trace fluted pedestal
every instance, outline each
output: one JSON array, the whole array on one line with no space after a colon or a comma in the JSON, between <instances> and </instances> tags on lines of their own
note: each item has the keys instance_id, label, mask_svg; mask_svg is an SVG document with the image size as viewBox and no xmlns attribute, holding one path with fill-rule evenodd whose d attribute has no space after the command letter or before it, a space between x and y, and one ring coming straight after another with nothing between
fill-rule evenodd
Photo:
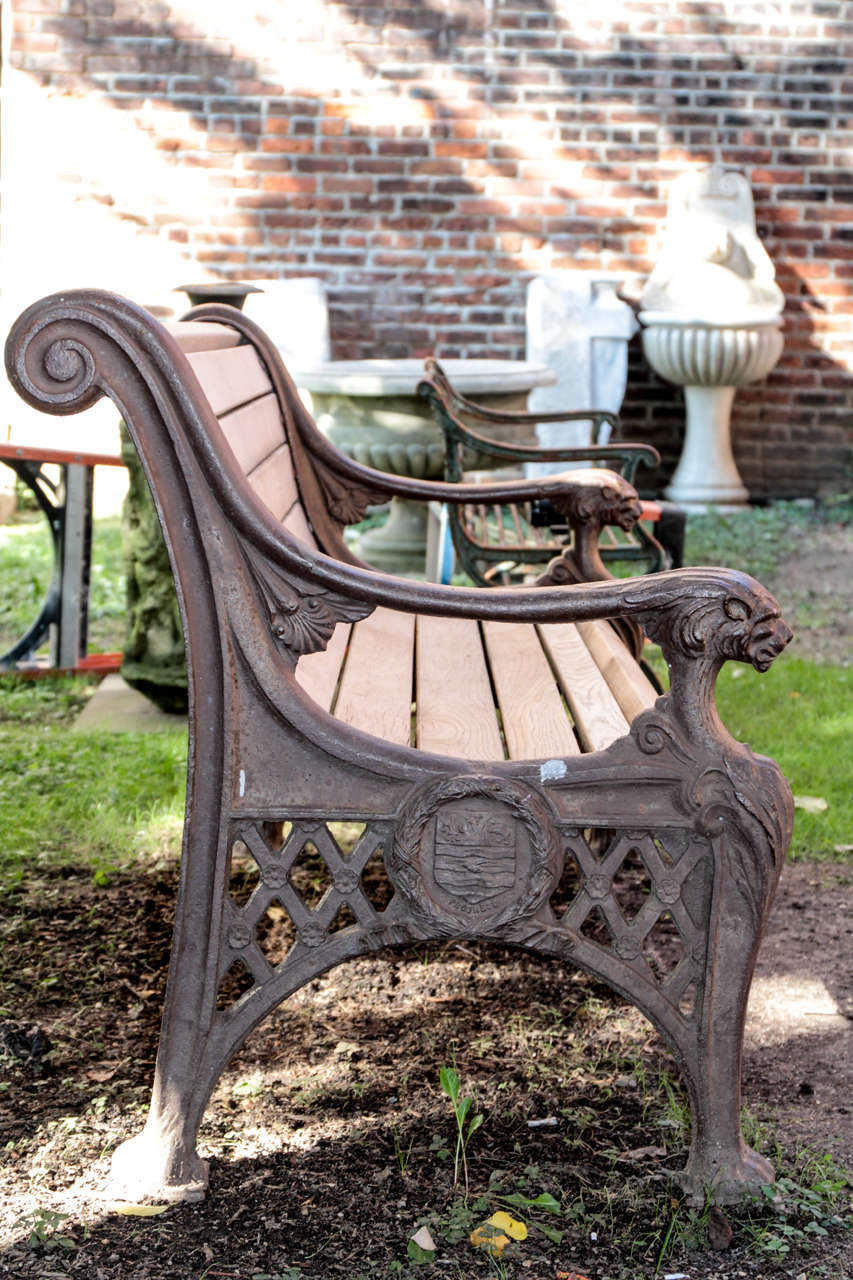
<instances>
[{"instance_id":1,"label":"fluted pedestal","mask_svg":"<svg viewBox=\"0 0 853 1280\"><path fill-rule=\"evenodd\" d=\"M653 369L663 378L684 388L686 411L686 432L679 464L665 493L667 498L688 509L703 509L709 505L736 510L747 504L749 494L739 474L732 452L730 418L736 387L765 378L778 361L783 345L779 317L748 324L718 324L684 321L667 313L641 312L644 351Z\"/></svg>"}]
</instances>

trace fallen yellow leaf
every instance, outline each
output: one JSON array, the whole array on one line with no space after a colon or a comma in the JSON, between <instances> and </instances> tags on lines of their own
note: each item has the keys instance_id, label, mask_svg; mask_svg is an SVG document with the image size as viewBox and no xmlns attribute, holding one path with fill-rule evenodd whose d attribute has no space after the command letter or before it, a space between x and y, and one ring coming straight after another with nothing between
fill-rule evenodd
<instances>
[{"instance_id":1,"label":"fallen yellow leaf","mask_svg":"<svg viewBox=\"0 0 853 1280\"><path fill-rule=\"evenodd\" d=\"M518 1241L526 1239L528 1234L526 1226L523 1222L514 1219L507 1213L503 1211L497 1211L487 1220L491 1225L504 1232L513 1239Z\"/></svg>"},{"instance_id":2,"label":"fallen yellow leaf","mask_svg":"<svg viewBox=\"0 0 853 1280\"><path fill-rule=\"evenodd\" d=\"M149 1205L137 1204L126 1202L116 1202L111 1207L111 1212L124 1215L146 1217L156 1216L165 1212L170 1206L166 1204L160 1205Z\"/></svg>"},{"instance_id":3,"label":"fallen yellow leaf","mask_svg":"<svg viewBox=\"0 0 853 1280\"><path fill-rule=\"evenodd\" d=\"M469 1238L470 1242L474 1247L482 1250L491 1256L499 1258L510 1241L507 1235L499 1231L488 1222L487 1222L474 1229Z\"/></svg>"}]
</instances>

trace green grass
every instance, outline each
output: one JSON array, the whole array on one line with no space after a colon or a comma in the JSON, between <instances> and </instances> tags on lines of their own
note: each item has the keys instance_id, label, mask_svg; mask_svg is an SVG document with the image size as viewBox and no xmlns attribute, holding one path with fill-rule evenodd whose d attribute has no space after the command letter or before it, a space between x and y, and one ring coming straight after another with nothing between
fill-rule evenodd
<instances>
[{"instance_id":1,"label":"green grass","mask_svg":"<svg viewBox=\"0 0 853 1280\"><path fill-rule=\"evenodd\" d=\"M0 865L14 878L35 865L84 864L101 873L108 866L125 866L140 854L160 856L177 851L184 806L186 755L185 733L71 735L66 729L50 727L37 732L0 729Z\"/></svg>"},{"instance_id":2,"label":"green grass","mask_svg":"<svg viewBox=\"0 0 853 1280\"><path fill-rule=\"evenodd\" d=\"M783 655L765 675L739 664L726 664L717 683L717 703L722 719L733 736L776 760L789 780L795 795L825 799L828 808L815 814L797 808L791 852L796 856L841 856L841 846L853 845L853 792L850 787L853 741L853 669L820 664Z\"/></svg>"},{"instance_id":3,"label":"green grass","mask_svg":"<svg viewBox=\"0 0 853 1280\"><path fill-rule=\"evenodd\" d=\"M50 584L53 567L52 539L46 522L40 514L24 511L13 523L0 528L0 652L4 652L19 639L38 614ZM125 606L125 584L121 542L121 520L116 517L95 521L93 534L89 616L89 652L120 650L122 646Z\"/></svg>"},{"instance_id":4,"label":"green grass","mask_svg":"<svg viewBox=\"0 0 853 1280\"><path fill-rule=\"evenodd\" d=\"M67 864L88 865L96 875L103 876L107 867L125 865L137 858L177 853L183 817L186 761L186 733L184 729L146 734L72 734L67 727L95 687L92 678L23 679L9 675L0 679L0 869L11 881L35 866Z\"/></svg>"}]
</instances>

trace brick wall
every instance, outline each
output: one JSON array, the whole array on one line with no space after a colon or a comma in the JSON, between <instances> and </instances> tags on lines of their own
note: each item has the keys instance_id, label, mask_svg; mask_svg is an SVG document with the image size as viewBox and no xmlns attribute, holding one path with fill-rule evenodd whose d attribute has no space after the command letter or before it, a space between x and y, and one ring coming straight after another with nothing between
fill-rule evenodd
<instances>
[{"instance_id":1,"label":"brick wall","mask_svg":"<svg viewBox=\"0 0 853 1280\"><path fill-rule=\"evenodd\" d=\"M300 0L299 5L265 0L249 8L221 0L13 0L12 73L56 104L88 101L114 137L134 137L133 168L150 173L141 192L96 140L72 173L61 155L49 157L79 206L132 226L140 252L160 248L193 273L245 278L292 274L320 274L330 290L333 350L338 357L425 354L514 357L523 355L525 286L538 271L597 266L641 280L653 264L670 181L692 163L716 158L746 174L754 189L760 232L787 297L785 354L766 385L738 393L734 414L736 455L753 494L809 494L849 485L853 245L853 71L853 4L830 0L451 0ZM680 394L656 380L634 349L622 431L657 443L671 471L684 422Z\"/></svg>"}]
</instances>

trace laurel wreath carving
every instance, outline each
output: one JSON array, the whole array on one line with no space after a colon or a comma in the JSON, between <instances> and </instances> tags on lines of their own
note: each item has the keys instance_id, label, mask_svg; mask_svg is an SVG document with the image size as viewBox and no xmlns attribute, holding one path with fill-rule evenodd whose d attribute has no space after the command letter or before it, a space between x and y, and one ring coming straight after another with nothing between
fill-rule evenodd
<instances>
[{"instance_id":1,"label":"laurel wreath carving","mask_svg":"<svg viewBox=\"0 0 853 1280\"><path fill-rule=\"evenodd\" d=\"M561 844L545 798L529 785L485 775L463 775L428 783L414 795L396 827L393 846L387 864L388 874L415 919L430 924L431 936L457 936L463 931L458 920L428 894L420 866L420 848L425 829L431 818L445 805L454 801L478 797L498 801L507 806L515 819L523 823L530 837L531 849L531 867L526 886L519 897L494 914L478 918L478 933L490 933L533 912L555 884L561 870Z\"/></svg>"}]
</instances>

